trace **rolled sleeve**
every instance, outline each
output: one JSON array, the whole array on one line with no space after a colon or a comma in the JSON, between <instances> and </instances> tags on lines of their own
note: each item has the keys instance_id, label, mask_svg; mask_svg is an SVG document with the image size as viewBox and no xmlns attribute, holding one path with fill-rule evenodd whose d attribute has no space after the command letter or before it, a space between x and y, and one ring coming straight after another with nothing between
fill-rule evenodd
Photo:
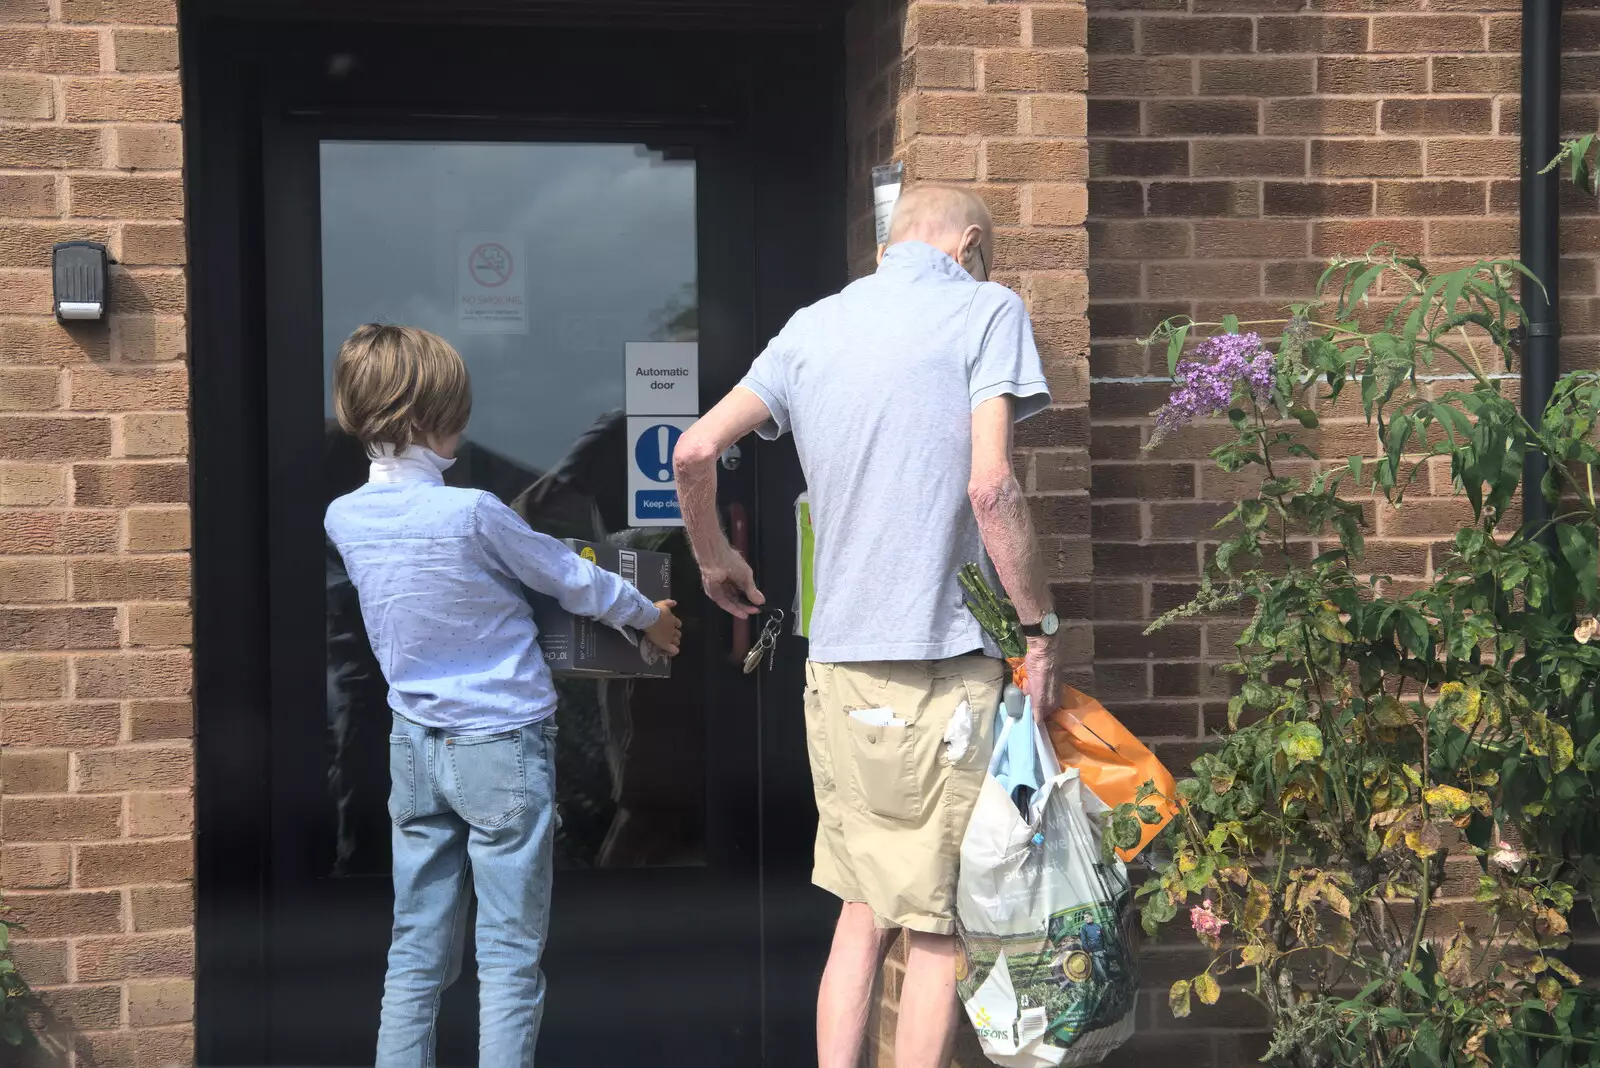
<instances>
[{"instance_id":1,"label":"rolled sleeve","mask_svg":"<svg viewBox=\"0 0 1600 1068\"><path fill-rule=\"evenodd\" d=\"M1008 395L1016 399L1016 419L1020 421L1040 412L1049 405L1051 399L1029 319L1021 298L1012 290L994 283L984 283L975 294L969 317L969 333L974 352L969 377L971 407L975 409L987 400Z\"/></svg>"},{"instance_id":2,"label":"rolled sleeve","mask_svg":"<svg viewBox=\"0 0 1600 1068\"><path fill-rule=\"evenodd\" d=\"M757 396L767 408L770 420L757 428L757 433L766 440L774 440L790 431L790 378L794 354L799 344L804 328L801 313L796 313L756 359L739 385Z\"/></svg>"}]
</instances>

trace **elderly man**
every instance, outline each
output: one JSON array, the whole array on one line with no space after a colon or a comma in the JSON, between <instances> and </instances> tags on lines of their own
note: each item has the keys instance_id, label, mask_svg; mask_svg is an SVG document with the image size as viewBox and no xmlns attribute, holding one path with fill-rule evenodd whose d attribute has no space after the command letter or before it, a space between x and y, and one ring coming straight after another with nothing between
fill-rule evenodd
<instances>
[{"instance_id":1,"label":"elderly man","mask_svg":"<svg viewBox=\"0 0 1600 1068\"><path fill-rule=\"evenodd\" d=\"M819 1068L857 1068L874 980L894 930L906 928L910 939L895 1042L896 1068L936 1068L948 1064L956 1019L954 909L959 846L987 766L1004 667L964 605L956 574L962 563L988 557L1025 625L1030 696L1039 715L1055 708L1054 614L1026 501L1012 470L1012 425L1048 405L1048 391L1023 303L1011 290L987 280L993 225L981 199L960 189L925 185L908 190L895 208L888 246L874 274L795 314L734 390L681 438L675 460L685 522L708 594L735 617L751 616L764 601L750 569L724 536L715 513L715 458L752 429L769 438L792 431L810 491L816 532L816 589L806 693L808 746L819 818L813 881L844 902L818 997Z\"/></svg>"}]
</instances>

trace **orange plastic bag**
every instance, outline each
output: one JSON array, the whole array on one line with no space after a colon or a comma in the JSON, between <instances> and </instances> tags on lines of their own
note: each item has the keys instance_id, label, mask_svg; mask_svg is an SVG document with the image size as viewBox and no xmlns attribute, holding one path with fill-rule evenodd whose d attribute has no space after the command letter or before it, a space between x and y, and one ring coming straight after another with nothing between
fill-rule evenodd
<instances>
[{"instance_id":1,"label":"orange plastic bag","mask_svg":"<svg viewBox=\"0 0 1600 1068\"><path fill-rule=\"evenodd\" d=\"M1141 786L1151 781L1160 795L1148 797L1141 803L1155 807L1162 817L1156 824L1141 824L1141 839L1137 846L1116 851L1124 862L1131 861L1177 813L1175 778L1148 749L1093 697L1063 684L1059 706L1046 723L1054 750L1062 768L1075 768L1092 793L1109 807L1135 802ZM1021 687L1027 679L1019 661L1012 661L1015 683Z\"/></svg>"}]
</instances>

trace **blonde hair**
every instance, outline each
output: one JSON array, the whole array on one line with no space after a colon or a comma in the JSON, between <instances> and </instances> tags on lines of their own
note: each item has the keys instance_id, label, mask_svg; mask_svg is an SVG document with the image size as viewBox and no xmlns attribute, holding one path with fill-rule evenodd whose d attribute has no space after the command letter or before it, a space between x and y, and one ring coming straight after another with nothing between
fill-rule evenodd
<instances>
[{"instance_id":1,"label":"blonde hair","mask_svg":"<svg viewBox=\"0 0 1600 1068\"><path fill-rule=\"evenodd\" d=\"M446 436L463 431L471 412L470 380L464 361L455 348L436 334L414 327L368 323L354 330L340 347L333 380L335 414L342 429L362 443L370 453L380 444L391 444L397 451L431 435Z\"/></svg>"}]
</instances>

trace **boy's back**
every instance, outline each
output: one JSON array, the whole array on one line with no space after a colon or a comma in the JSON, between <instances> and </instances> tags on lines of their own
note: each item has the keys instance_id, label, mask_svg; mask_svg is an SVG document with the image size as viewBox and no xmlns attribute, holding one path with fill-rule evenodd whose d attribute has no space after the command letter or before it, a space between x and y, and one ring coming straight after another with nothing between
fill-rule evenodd
<instances>
[{"instance_id":1,"label":"boy's back","mask_svg":"<svg viewBox=\"0 0 1600 1068\"><path fill-rule=\"evenodd\" d=\"M555 596L568 611L618 626L646 627L656 619L655 608L623 580L592 565L555 540L532 531L506 506L486 491L445 487L440 469L411 451L403 457L384 455L374 461L372 481L331 503L324 523L359 594L363 618L377 659L390 686L390 707L413 723L453 733L479 733L522 728L554 712L556 694L537 642L537 631L521 585Z\"/></svg>"}]
</instances>

